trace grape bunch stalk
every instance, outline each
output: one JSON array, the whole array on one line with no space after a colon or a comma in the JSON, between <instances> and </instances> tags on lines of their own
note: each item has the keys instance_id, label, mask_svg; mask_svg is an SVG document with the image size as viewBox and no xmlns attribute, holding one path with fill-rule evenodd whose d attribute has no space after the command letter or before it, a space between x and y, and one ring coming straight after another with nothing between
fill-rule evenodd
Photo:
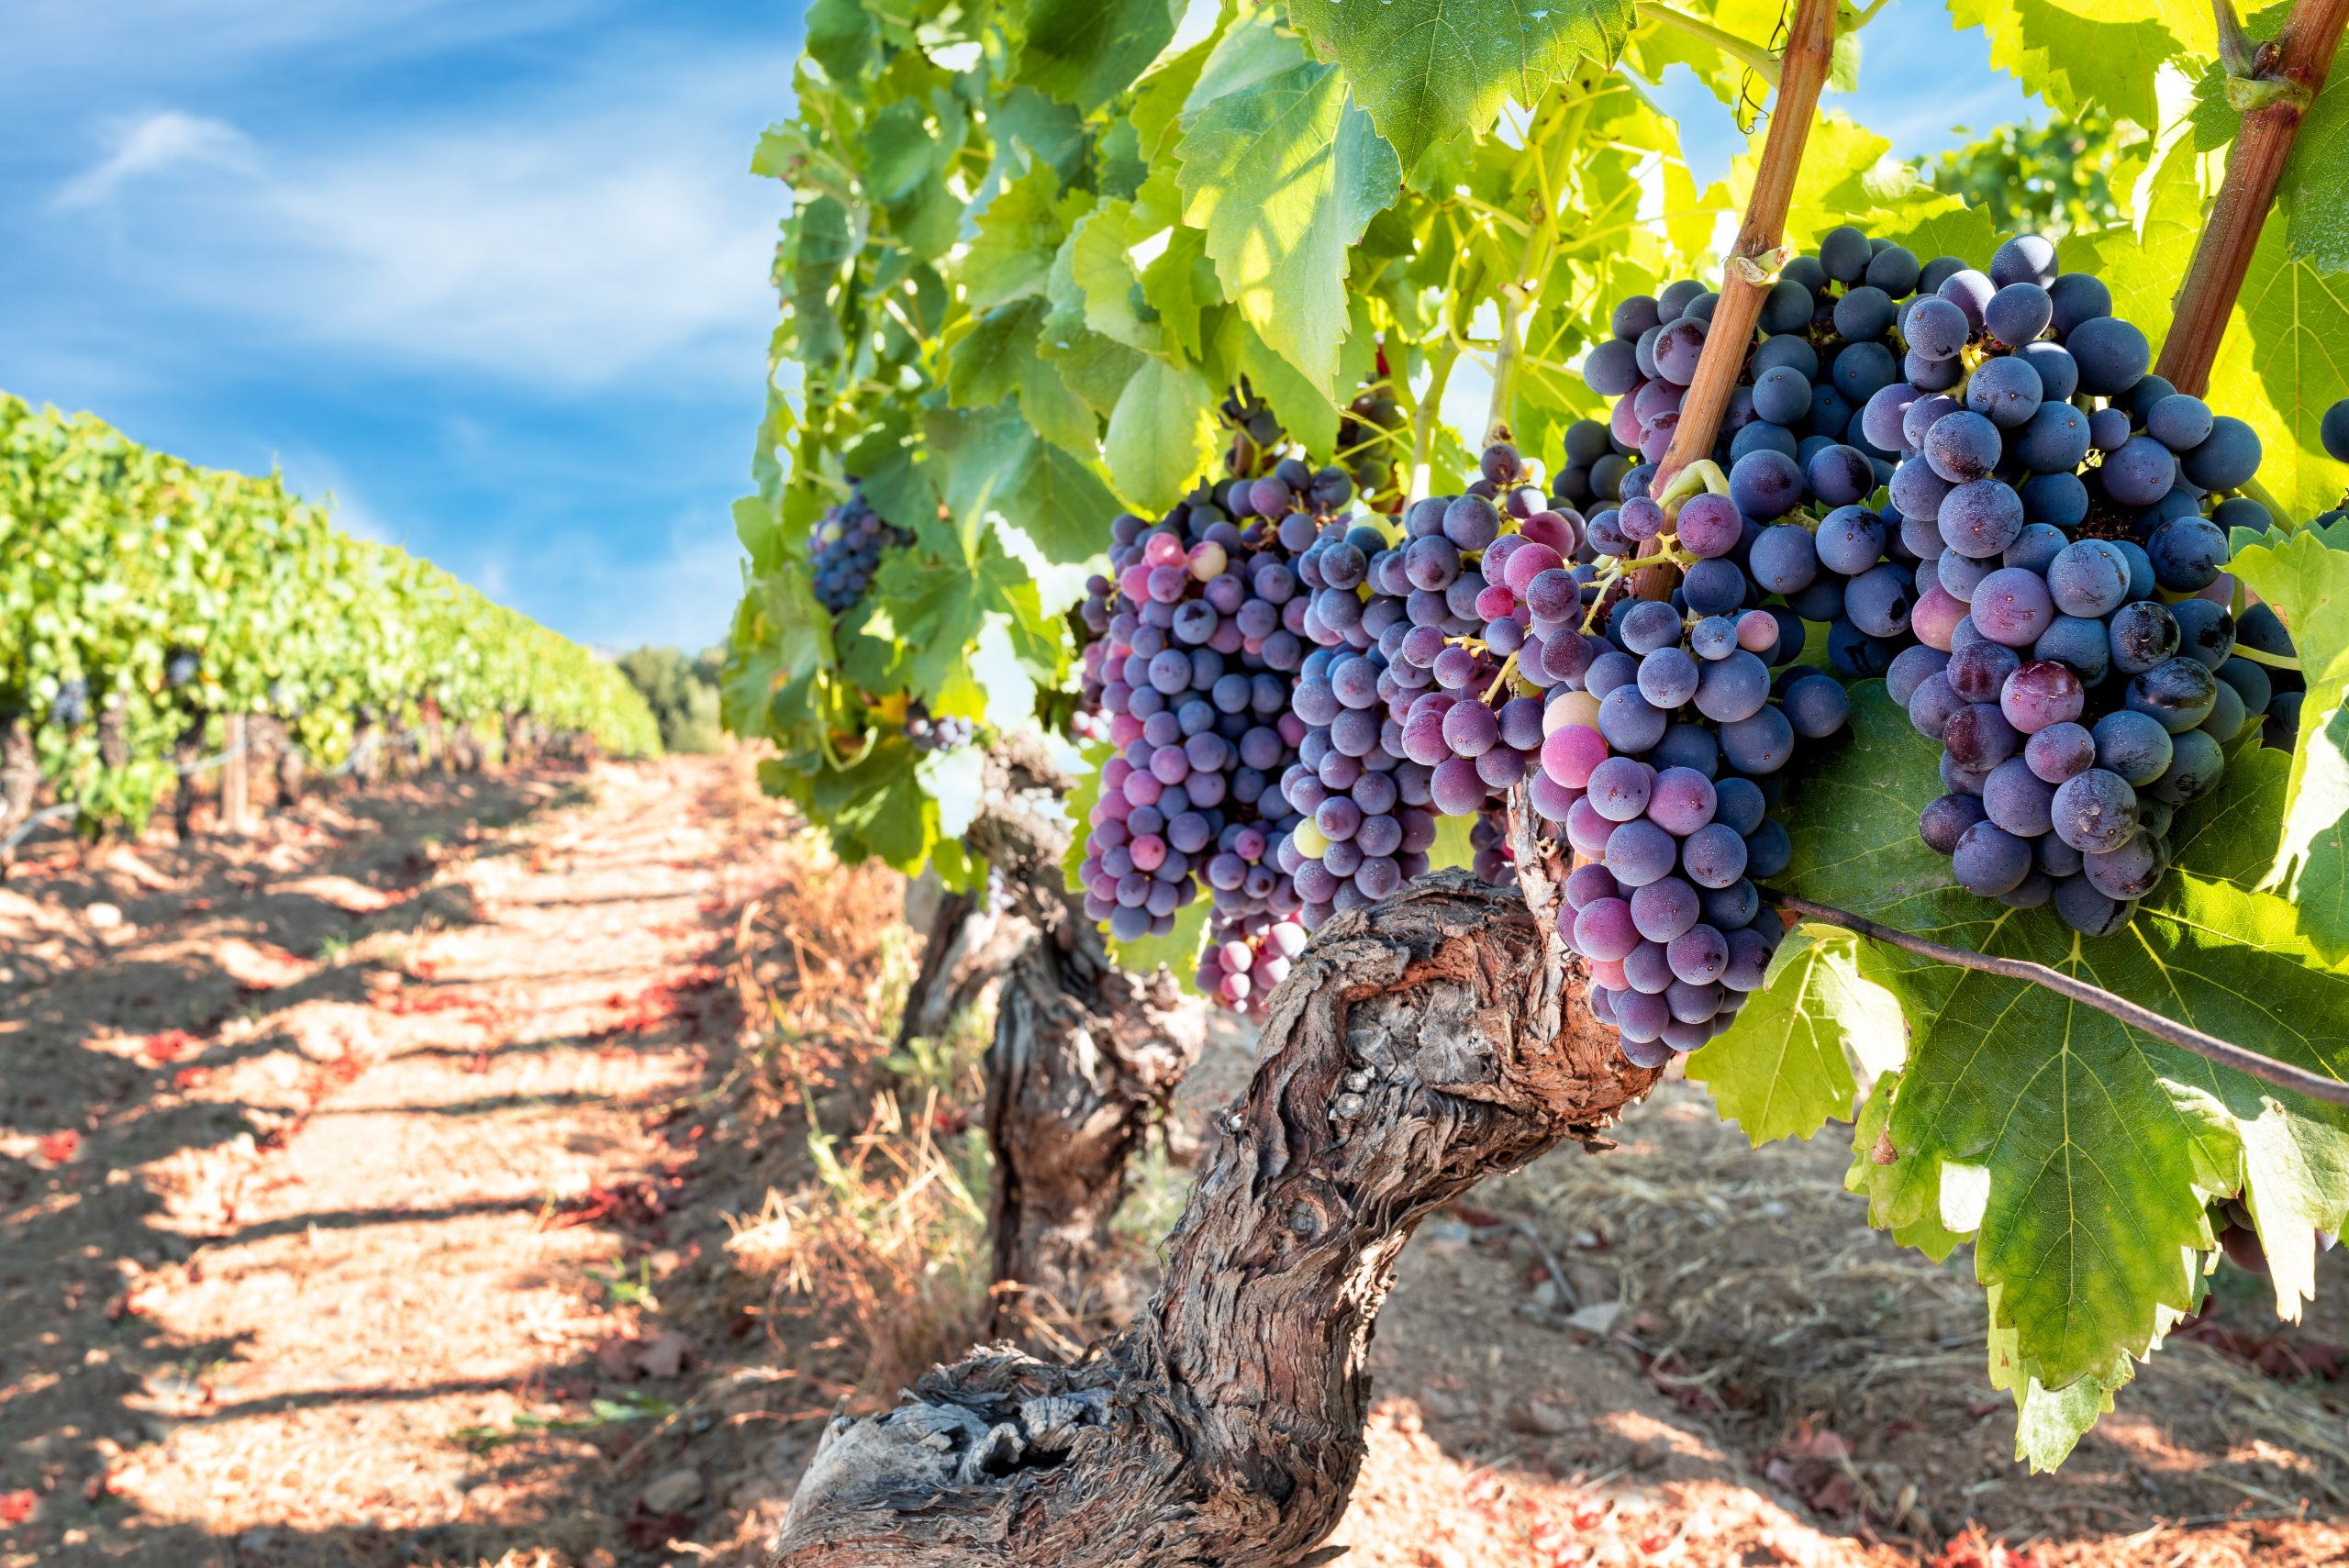
<instances>
[{"instance_id":1,"label":"grape bunch stalk","mask_svg":"<svg viewBox=\"0 0 2349 1568\"><path fill-rule=\"evenodd\" d=\"M2254 429L2149 373L2151 347L2093 275L2060 273L2052 244L2026 234L2001 246L1984 272L1949 257L1929 264L1890 328L1904 348L1903 376L1873 393L1863 415L1902 454L1888 488L1905 536L1922 557L1913 621L1923 646L1901 655L1887 682L1917 729L1942 744L1944 795L1924 808L1919 830L1968 891L2020 908L2049 905L2072 929L2093 936L2120 930L2165 873L2176 809L2221 787L2229 743L2264 717L2272 737L2297 725L2298 675L2245 654L2288 660L2290 642L2272 611L2256 605L2232 615L2234 583L2224 574L2231 529L2269 530L2276 519L2248 494L2263 454Z\"/></svg>"},{"instance_id":2,"label":"grape bunch stalk","mask_svg":"<svg viewBox=\"0 0 2349 1568\"><path fill-rule=\"evenodd\" d=\"M1242 1014L1251 1011L1302 948L1301 896L1272 851L1299 823L1276 784L1307 733L1290 708L1290 684L1306 660L1307 596L1295 560L1327 528L1343 529L1355 491L1347 472L1278 455L1279 429L1263 411L1238 402L1225 481L1198 488L1155 524L1128 514L1112 524L1111 574L1093 578L1080 613L1091 638L1081 658L1085 704L1107 716L1107 739L1115 749L1103 765L1079 873L1087 912L1123 941L1172 929L1175 913L1205 893L1213 906L1199 986Z\"/></svg>"},{"instance_id":3,"label":"grape bunch stalk","mask_svg":"<svg viewBox=\"0 0 2349 1568\"><path fill-rule=\"evenodd\" d=\"M858 484L852 480L849 498L827 509L810 535L810 578L818 602L835 616L848 610L862 598L878 568L884 550L910 545L913 537L904 529L887 522L873 510Z\"/></svg>"}]
</instances>

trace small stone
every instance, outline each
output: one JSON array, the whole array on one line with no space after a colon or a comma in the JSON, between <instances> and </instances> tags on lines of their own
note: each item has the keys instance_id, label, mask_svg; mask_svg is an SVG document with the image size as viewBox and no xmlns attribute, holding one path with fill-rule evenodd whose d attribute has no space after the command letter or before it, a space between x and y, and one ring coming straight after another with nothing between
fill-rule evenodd
<instances>
[{"instance_id":1,"label":"small stone","mask_svg":"<svg viewBox=\"0 0 2349 1568\"><path fill-rule=\"evenodd\" d=\"M120 907L111 903L98 902L86 906L83 912L85 920L94 929L103 930L115 929L123 925L125 917Z\"/></svg>"},{"instance_id":2,"label":"small stone","mask_svg":"<svg viewBox=\"0 0 2349 1568\"><path fill-rule=\"evenodd\" d=\"M1519 1431L1551 1437L1562 1436L1572 1430L1576 1423L1571 1412L1548 1401L1536 1398L1520 1401L1510 1410L1510 1425Z\"/></svg>"},{"instance_id":3,"label":"small stone","mask_svg":"<svg viewBox=\"0 0 2349 1568\"><path fill-rule=\"evenodd\" d=\"M1595 1334L1607 1334L1623 1310L1620 1301L1602 1301L1585 1307L1568 1315L1566 1321L1570 1327Z\"/></svg>"},{"instance_id":4,"label":"small stone","mask_svg":"<svg viewBox=\"0 0 2349 1568\"><path fill-rule=\"evenodd\" d=\"M684 1334L669 1329L661 1333L641 1347L634 1357L635 1365L645 1376L657 1379L670 1379L678 1376L684 1369L691 1352L691 1343Z\"/></svg>"},{"instance_id":5,"label":"small stone","mask_svg":"<svg viewBox=\"0 0 2349 1568\"><path fill-rule=\"evenodd\" d=\"M705 1478L696 1467L685 1466L663 1473L649 1481L640 1492L639 1501L647 1512L658 1515L682 1513L700 1501L706 1491Z\"/></svg>"}]
</instances>

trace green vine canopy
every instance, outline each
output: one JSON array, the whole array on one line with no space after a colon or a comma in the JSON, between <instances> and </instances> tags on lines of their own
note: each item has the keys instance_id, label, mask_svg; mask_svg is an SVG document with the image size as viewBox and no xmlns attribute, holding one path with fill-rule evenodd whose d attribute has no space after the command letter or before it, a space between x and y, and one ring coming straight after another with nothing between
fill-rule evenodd
<instances>
[{"instance_id":1,"label":"green vine canopy","mask_svg":"<svg viewBox=\"0 0 2349 1568\"><path fill-rule=\"evenodd\" d=\"M1760 276L1775 302L1815 253L1820 275L1799 319L1764 328L1821 349L1881 339L1967 400L2043 347L2078 360L2121 330L2039 323L2009 343L1975 315L1942 356L1926 353L1918 262L2040 288L2078 275L2159 354L2259 82L2201 6L2161 0L2096 13L2039 0L1951 0L1953 23L1986 33L1993 63L2110 151L2100 182L2035 192L2063 232L2020 247L1978 196L1981 171L2050 162L2045 138L2005 139L1923 175L1875 132L1831 110L1809 120L1790 188L1774 184L1765 138L1700 190L1654 87L1685 65L1741 123L1793 73L1779 6L1745 0L1567 0L1534 13L1495 0L1307 0L1181 7L1161 0L816 0L790 115L760 139L751 168L785 186L767 403L736 526L749 559L722 686L729 728L772 744L763 780L829 828L840 851L971 885L985 740L1019 731L1049 737L1084 780L1069 808L1097 825L1119 747L1098 652L1131 549L1170 573L1164 603L1265 588L1267 572L1349 595L1352 563L1429 537L1414 507L1470 484L1508 539L1549 535L1561 570L1637 514L1605 481L1669 457L1596 385L1676 279L1719 280L1741 215L1784 204ZM1974 892L1919 825L1950 784L1942 745L1856 639L1774 595L1772 706L1833 708L1765 792L1786 841L1758 895L1803 899L1990 957L2029 960L2308 1073L2349 1079L2349 454L2325 441L2349 343L2349 84L2316 92L2228 316L2202 411L2254 454L2255 477L2221 463L2207 425L2176 439L2184 508L2217 544L2200 585L2169 565L2130 596L2191 628L2227 615L2227 643L2299 717L2218 735L2224 786L2161 802L2161 865L2104 935ZM2349 1219L2349 1117L2026 982L1961 967L1807 917L1775 939L1742 1006L1687 1067L1756 1143L1851 1124L1852 1185L1875 1225L1939 1258L1966 1242L1987 1297L1988 1375L2016 1400L2020 1455L2054 1465L2202 1293L2226 1229L2254 1231L2286 1317L2314 1291L2316 1249ZM2118 418L2114 444L2066 457L2034 508L2084 474L2099 502L2054 532L2091 542L2153 434L2172 428L2142 362L2110 392L2030 383L2051 424ZM1823 539L1838 506L1860 506L1899 538L1901 467L1923 461L1895 417L1872 428L1852 503L1820 484L1776 519ZM1232 744L1282 718L1247 710L1258 675L1301 693L1332 669L1289 656L1266 621L1196 674L1202 693L1237 673ZM1071 867L1103 887L1195 851L1201 864L1261 827L1243 871L1332 836L1278 828L1271 805L1188 851L1119 824L1121 873ZM1210 898L1125 921L1123 961L1193 972ZM1482 634L1448 633L1498 668L1486 700L1531 702L1530 755L1560 697ZM1449 809L1411 865L1495 861L1497 828ZM1876 5L1840 7L1827 87L1856 82ZM1692 490L1656 494L1669 566L1694 565ZM1646 572L1581 580L1596 634ZM1877 542L1922 611L1932 553ZM1198 975L1216 981L1266 960L1210 944ZM1931 643L1904 600L1882 654ZM1764 394L1740 338L1729 370L1750 406ZM1897 289L1864 269L1891 251L1911 259ZM1866 244L1847 278L1828 265L1855 230ZM2284 27L2282 6L2243 20L2254 39ZM1880 384L1848 388L1851 437ZM1979 581L1944 556L1945 597ZM1993 454L1979 482L2026 484Z\"/></svg>"}]
</instances>

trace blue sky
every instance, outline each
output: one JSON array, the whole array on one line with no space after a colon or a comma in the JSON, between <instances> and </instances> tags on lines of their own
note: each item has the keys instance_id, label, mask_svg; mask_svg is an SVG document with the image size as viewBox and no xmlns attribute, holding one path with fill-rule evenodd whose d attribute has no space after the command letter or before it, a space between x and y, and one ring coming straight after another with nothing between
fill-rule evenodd
<instances>
[{"instance_id":1,"label":"blue sky","mask_svg":"<svg viewBox=\"0 0 2349 1568\"><path fill-rule=\"evenodd\" d=\"M783 193L746 172L757 131L786 110L803 0L703 0L652 7L594 0L14 0L0 66L0 388L101 415L139 439L206 464L259 471L276 462L305 494L333 493L345 528L407 546L571 637L609 647L660 640L696 647L720 638L740 582L727 506L743 489L774 301L765 281ZM1862 90L1838 104L1917 154L2026 110L2013 84L1989 72L1978 34L1953 36L1940 5L1896 0L1865 33ZM1739 141L1726 114L1684 71L1664 85L1701 182L1723 166Z\"/></svg>"}]
</instances>

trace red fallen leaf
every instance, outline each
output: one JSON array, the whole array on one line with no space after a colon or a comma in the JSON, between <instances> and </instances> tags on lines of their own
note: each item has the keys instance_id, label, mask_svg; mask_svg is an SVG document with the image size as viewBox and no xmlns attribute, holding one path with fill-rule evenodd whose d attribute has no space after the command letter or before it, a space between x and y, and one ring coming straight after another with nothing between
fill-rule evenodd
<instances>
[{"instance_id":1,"label":"red fallen leaf","mask_svg":"<svg viewBox=\"0 0 2349 1568\"><path fill-rule=\"evenodd\" d=\"M194 1040L185 1030L172 1030L148 1037L141 1049L148 1059L159 1065L173 1062L185 1053Z\"/></svg>"},{"instance_id":2,"label":"red fallen leaf","mask_svg":"<svg viewBox=\"0 0 2349 1568\"><path fill-rule=\"evenodd\" d=\"M207 912L213 907L213 901L208 898L198 897L185 900L182 906L183 913L191 914Z\"/></svg>"},{"instance_id":3,"label":"red fallen leaf","mask_svg":"<svg viewBox=\"0 0 2349 1568\"><path fill-rule=\"evenodd\" d=\"M1797 1461L1814 1461L1835 1463L1848 1460L1851 1456L1849 1445L1831 1429L1814 1429L1810 1417L1798 1419L1796 1433L1777 1451L1787 1458Z\"/></svg>"},{"instance_id":4,"label":"red fallen leaf","mask_svg":"<svg viewBox=\"0 0 2349 1568\"><path fill-rule=\"evenodd\" d=\"M62 1163L72 1159L80 1145L81 1136L78 1130L68 1129L45 1135L39 1140L38 1149L43 1158L52 1163Z\"/></svg>"},{"instance_id":5,"label":"red fallen leaf","mask_svg":"<svg viewBox=\"0 0 2349 1568\"><path fill-rule=\"evenodd\" d=\"M1455 1204L1452 1211L1462 1222L1475 1229L1486 1229L1497 1226L1503 1222L1500 1217L1488 1211L1464 1204Z\"/></svg>"},{"instance_id":6,"label":"red fallen leaf","mask_svg":"<svg viewBox=\"0 0 2349 1568\"><path fill-rule=\"evenodd\" d=\"M37 1503L36 1495L28 1489L0 1494L0 1524L15 1525L23 1523L31 1517Z\"/></svg>"},{"instance_id":7,"label":"red fallen leaf","mask_svg":"<svg viewBox=\"0 0 2349 1568\"><path fill-rule=\"evenodd\" d=\"M198 1067L183 1068L174 1077L173 1082L175 1089L184 1091L200 1084L209 1076L209 1070Z\"/></svg>"}]
</instances>

